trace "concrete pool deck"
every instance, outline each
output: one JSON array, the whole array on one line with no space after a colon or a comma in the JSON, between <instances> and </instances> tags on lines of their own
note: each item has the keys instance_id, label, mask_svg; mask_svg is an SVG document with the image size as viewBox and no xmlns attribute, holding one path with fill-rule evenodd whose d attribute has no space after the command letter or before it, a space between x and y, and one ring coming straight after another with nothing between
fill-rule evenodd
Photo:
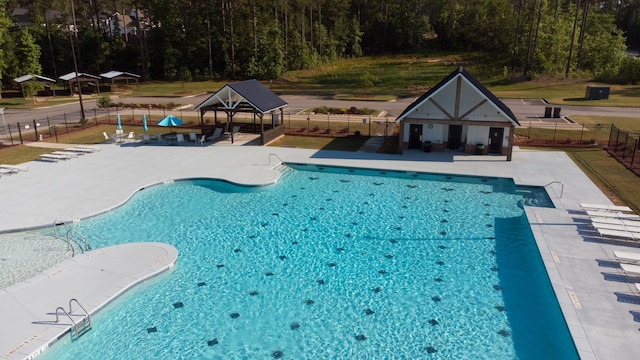
<instances>
[{"instance_id":1,"label":"concrete pool deck","mask_svg":"<svg viewBox=\"0 0 640 360\"><path fill-rule=\"evenodd\" d=\"M551 281L577 348L582 359L637 359L640 355L640 296L633 286L634 280L623 273L613 255L615 249L634 251L640 244L602 239L595 235L579 205L583 202L610 204L609 200L582 172L565 153L514 149L513 161L505 162L502 157L470 156L454 152L432 153L409 151L399 155L308 150L289 148L247 146L220 144L213 146L129 146L101 145L102 151L55 163L29 162L29 171L0 178L0 232L37 227L49 227L55 222L85 218L115 208L128 200L138 189L171 180L185 178L218 178L242 184L258 185L276 182L280 173L274 168L280 161L410 171L473 175L512 178L518 184L543 186L555 182L564 183L561 196L561 184L554 183L546 187L555 205L555 209L527 207L526 212ZM21 322L16 319L3 325L12 329L30 325L31 321ZM5 344L2 340L0 353L5 354L20 344ZM44 281L39 287L44 292L53 290ZM61 304L52 303L51 311Z\"/></svg>"}]
</instances>

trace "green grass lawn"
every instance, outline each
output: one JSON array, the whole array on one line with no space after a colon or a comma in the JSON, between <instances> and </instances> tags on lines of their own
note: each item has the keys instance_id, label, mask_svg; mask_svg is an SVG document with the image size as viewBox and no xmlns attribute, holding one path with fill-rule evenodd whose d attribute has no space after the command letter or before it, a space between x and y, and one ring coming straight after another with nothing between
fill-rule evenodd
<instances>
[{"instance_id":1,"label":"green grass lawn","mask_svg":"<svg viewBox=\"0 0 640 360\"><path fill-rule=\"evenodd\" d=\"M632 208L636 213L640 213L640 193L638 190L640 187L640 179L632 172L627 169L605 151L600 149L567 149L566 152L594 183L614 202L620 204L624 204Z\"/></svg>"},{"instance_id":2,"label":"green grass lawn","mask_svg":"<svg viewBox=\"0 0 640 360\"><path fill-rule=\"evenodd\" d=\"M270 144L269 146L276 147L292 147L308 149L332 150L343 151L356 151L369 139L366 137L330 138L331 137L312 137L288 135L283 138Z\"/></svg>"}]
</instances>

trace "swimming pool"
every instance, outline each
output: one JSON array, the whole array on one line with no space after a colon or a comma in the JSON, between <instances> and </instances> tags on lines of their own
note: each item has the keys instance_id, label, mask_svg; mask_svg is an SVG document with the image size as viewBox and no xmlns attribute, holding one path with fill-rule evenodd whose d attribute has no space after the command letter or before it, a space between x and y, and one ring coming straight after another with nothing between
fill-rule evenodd
<instances>
[{"instance_id":1,"label":"swimming pool","mask_svg":"<svg viewBox=\"0 0 640 360\"><path fill-rule=\"evenodd\" d=\"M93 329L76 342L54 345L42 358L120 358L277 358L310 359L347 358L493 358L498 359L577 358L576 351L547 277L512 180L331 167L294 165L276 186L242 187L225 182L198 179L147 188L118 210L79 223L76 228L87 236L93 248L134 241L160 241L172 244L180 251L176 269L126 294L96 316Z\"/></svg>"}]
</instances>

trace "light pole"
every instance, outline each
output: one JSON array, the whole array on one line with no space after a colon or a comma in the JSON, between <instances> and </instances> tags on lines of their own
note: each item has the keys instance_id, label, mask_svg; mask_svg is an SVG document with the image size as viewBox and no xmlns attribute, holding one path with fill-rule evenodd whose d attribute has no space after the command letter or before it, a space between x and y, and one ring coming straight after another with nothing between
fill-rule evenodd
<instances>
[{"instance_id":1,"label":"light pole","mask_svg":"<svg viewBox=\"0 0 640 360\"><path fill-rule=\"evenodd\" d=\"M77 62L75 48L73 38L70 31L69 37L70 36L71 47L75 73L75 80L78 87L79 102L80 106L81 116L81 121L84 122L85 114L82 97L81 84L79 80L79 75ZM73 24L73 31L76 32L77 28L75 16L75 10L73 0L70 0L72 14ZM77 38L77 32L76 34L76 40Z\"/></svg>"}]
</instances>

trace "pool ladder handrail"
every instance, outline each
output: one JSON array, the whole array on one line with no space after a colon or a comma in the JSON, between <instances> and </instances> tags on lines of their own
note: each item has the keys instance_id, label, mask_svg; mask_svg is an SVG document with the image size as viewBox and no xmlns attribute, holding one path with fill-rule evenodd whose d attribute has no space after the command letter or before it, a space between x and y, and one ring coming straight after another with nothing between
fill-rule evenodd
<instances>
[{"instance_id":1,"label":"pool ladder handrail","mask_svg":"<svg viewBox=\"0 0 640 360\"><path fill-rule=\"evenodd\" d=\"M67 312L62 306L58 306L55 311L56 318L55 323L59 323L59 310L61 310L71 321L73 325L71 332L71 336L73 341L75 334L75 340L90 330L92 327L90 315L77 299L73 298L69 300L69 311ZM72 307L73 301L82 309L85 314L79 322L74 321L71 315L73 314Z\"/></svg>"},{"instance_id":2,"label":"pool ladder handrail","mask_svg":"<svg viewBox=\"0 0 640 360\"><path fill-rule=\"evenodd\" d=\"M276 157L280 162L281 163L277 165L284 165L285 163L278 155L274 153L270 153L269 156L269 165L271 165L271 160L272 156Z\"/></svg>"},{"instance_id":3,"label":"pool ladder handrail","mask_svg":"<svg viewBox=\"0 0 640 360\"><path fill-rule=\"evenodd\" d=\"M90 246L88 243L86 236L85 236L73 228L71 228L67 231L66 235L66 239L68 247L72 247L70 248L73 249L73 246L71 244L71 238L72 240L74 234L79 236L84 244L84 248L83 249L82 244L79 244L80 249L83 254L86 251L90 250Z\"/></svg>"},{"instance_id":4,"label":"pool ladder handrail","mask_svg":"<svg viewBox=\"0 0 640 360\"><path fill-rule=\"evenodd\" d=\"M564 183L560 181L553 181L543 186L545 187L545 188L550 185L555 184L557 184L556 183L561 185L561 189L559 198L562 198L563 196L564 187Z\"/></svg>"}]
</instances>

